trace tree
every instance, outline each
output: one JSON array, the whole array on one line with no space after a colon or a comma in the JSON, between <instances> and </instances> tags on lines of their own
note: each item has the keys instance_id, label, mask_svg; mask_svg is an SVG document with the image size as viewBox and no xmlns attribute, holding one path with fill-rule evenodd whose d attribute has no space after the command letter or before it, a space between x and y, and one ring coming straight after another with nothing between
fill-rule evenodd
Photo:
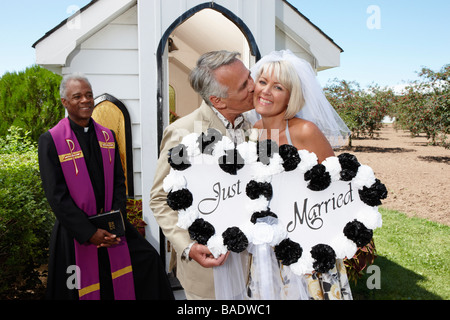
<instances>
[{"instance_id":1,"label":"tree","mask_svg":"<svg viewBox=\"0 0 450 320\"><path fill-rule=\"evenodd\" d=\"M390 103L394 98L393 90L383 89L376 85L370 87L363 91L357 82L350 82L343 80L333 79L335 80L324 89L325 95L337 112L347 125L352 133L351 138L365 136L373 137L375 131L380 129L382 125L382 120L388 113L388 107ZM349 146L351 146L351 139L349 139Z\"/></svg>"},{"instance_id":2,"label":"tree","mask_svg":"<svg viewBox=\"0 0 450 320\"><path fill-rule=\"evenodd\" d=\"M401 128L410 131L412 135L426 134L427 138L431 140L431 144L436 145L440 144L449 147L447 138L450 133L450 64L442 67L441 70L436 72L424 67L418 74L422 79L422 81L415 81L405 88L405 93L399 97L396 104L395 113L397 120L396 125Z\"/></svg>"},{"instance_id":3,"label":"tree","mask_svg":"<svg viewBox=\"0 0 450 320\"><path fill-rule=\"evenodd\" d=\"M0 79L0 136L5 136L11 126L19 127L30 132L30 137L36 142L40 135L56 124L64 115L64 109L59 97L59 85L61 81L61 76L55 74L39 66L34 65L21 72L5 73Z\"/></svg>"}]
</instances>

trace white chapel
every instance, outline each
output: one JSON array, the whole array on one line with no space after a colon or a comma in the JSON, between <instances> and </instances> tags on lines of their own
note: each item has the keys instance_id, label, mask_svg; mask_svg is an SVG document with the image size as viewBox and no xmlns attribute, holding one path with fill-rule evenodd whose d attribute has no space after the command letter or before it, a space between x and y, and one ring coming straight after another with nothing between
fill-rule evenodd
<instances>
[{"instance_id":1,"label":"white chapel","mask_svg":"<svg viewBox=\"0 0 450 320\"><path fill-rule=\"evenodd\" d=\"M173 118L184 116L200 105L201 99L190 87L187 77L200 55L208 51L225 49L232 51L239 51L245 64L250 67L263 56L274 50L288 49L308 61L317 72L339 66L342 49L317 26L286 0L219 0L215 1L193 0L93 0L75 14L48 32L34 44L37 64L58 74L63 75L75 72L82 72L88 77L93 87L97 106L104 105L103 115L123 141L123 164L127 180L128 196L142 200L143 214L146 224L146 237L160 253L164 252L166 244L149 206L149 198L163 130ZM116 119L114 108L120 115Z\"/></svg>"}]
</instances>

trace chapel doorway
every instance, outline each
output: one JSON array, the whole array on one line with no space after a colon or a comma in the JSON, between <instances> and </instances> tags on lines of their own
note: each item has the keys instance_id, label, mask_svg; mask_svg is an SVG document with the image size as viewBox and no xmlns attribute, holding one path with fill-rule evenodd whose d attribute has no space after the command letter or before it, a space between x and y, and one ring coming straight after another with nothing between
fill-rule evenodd
<instances>
[{"instance_id":1,"label":"chapel doorway","mask_svg":"<svg viewBox=\"0 0 450 320\"><path fill-rule=\"evenodd\" d=\"M191 9L177 19L164 34L160 42L157 53L158 65L158 95L157 99L158 111L158 147L161 141L164 128L173 121L190 113L200 106L202 99L191 87L188 80L189 73L194 67L199 57L206 52L217 50L240 51L240 58L249 69L261 57L257 44L250 30L241 19L229 10L213 2L209 2L197 6ZM176 270L170 246L161 231L160 236L160 253L166 252L166 270L171 271Z\"/></svg>"},{"instance_id":2,"label":"chapel doorway","mask_svg":"<svg viewBox=\"0 0 450 320\"><path fill-rule=\"evenodd\" d=\"M168 50L169 84L173 89L175 98L173 101L175 105L171 106L175 111L171 118L175 116L182 117L194 111L200 104L201 100L200 96L196 94L190 86L187 80L190 72L195 65L197 60L200 55L209 51L222 49L232 51L237 51L241 53L241 58L247 67L254 62L247 39L240 29L231 21L221 13L212 9L204 9L185 21L174 30L170 35L168 41Z\"/></svg>"},{"instance_id":3,"label":"chapel doorway","mask_svg":"<svg viewBox=\"0 0 450 320\"><path fill-rule=\"evenodd\" d=\"M219 50L237 51L241 53L241 59L247 67L252 66L260 57L259 50L253 36L248 28L242 20L229 10L219 5L212 3L206 3L191 9L177 19L165 33L158 48L158 67L159 77L158 100L158 137L161 142L162 132L167 125L175 120L188 114L197 108L201 103L201 97L189 86L188 76L200 56L208 51Z\"/></svg>"}]
</instances>

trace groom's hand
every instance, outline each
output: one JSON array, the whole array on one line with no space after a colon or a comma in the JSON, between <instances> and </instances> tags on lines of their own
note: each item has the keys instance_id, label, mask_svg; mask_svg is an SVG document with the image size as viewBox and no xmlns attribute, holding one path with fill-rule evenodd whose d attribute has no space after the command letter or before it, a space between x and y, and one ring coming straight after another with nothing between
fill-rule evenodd
<instances>
[{"instance_id":1,"label":"groom's hand","mask_svg":"<svg viewBox=\"0 0 450 320\"><path fill-rule=\"evenodd\" d=\"M216 260L212 254L208 248L209 247L196 243L191 247L189 254L190 257L202 266L206 268L209 268L219 266L224 264L229 254L229 252L223 255L220 255Z\"/></svg>"}]
</instances>

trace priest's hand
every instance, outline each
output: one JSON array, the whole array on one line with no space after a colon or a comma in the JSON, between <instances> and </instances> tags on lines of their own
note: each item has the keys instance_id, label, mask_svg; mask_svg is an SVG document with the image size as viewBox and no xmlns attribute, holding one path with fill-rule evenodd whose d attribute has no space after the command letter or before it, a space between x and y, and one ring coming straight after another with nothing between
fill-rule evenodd
<instances>
[{"instance_id":1,"label":"priest's hand","mask_svg":"<svg viewBox=\"0 0 450 320\"><path fill-rule=\"evenodd\" d=\"M89 242L97 246L97 248L104 247L108 247L119 244L119 242L122 240L114 234L110 233L103 229L97 229L97 230L94 234L89 240Z\"/></svg>"},{"instance_id":2,"label":"priest's hand","mask_svg":"<svg viewBox=\"0 0 450 320\"><path fill-rule=\"evenodd\" d=\"M189 257L194 260L202 266L206 268L209 268L223 265L225 262L229 254L229 251L225 254L221 255L216 259L212 254L208 248L209 247L196 243L190 248Z\"/></svg>"}]
</instances>

